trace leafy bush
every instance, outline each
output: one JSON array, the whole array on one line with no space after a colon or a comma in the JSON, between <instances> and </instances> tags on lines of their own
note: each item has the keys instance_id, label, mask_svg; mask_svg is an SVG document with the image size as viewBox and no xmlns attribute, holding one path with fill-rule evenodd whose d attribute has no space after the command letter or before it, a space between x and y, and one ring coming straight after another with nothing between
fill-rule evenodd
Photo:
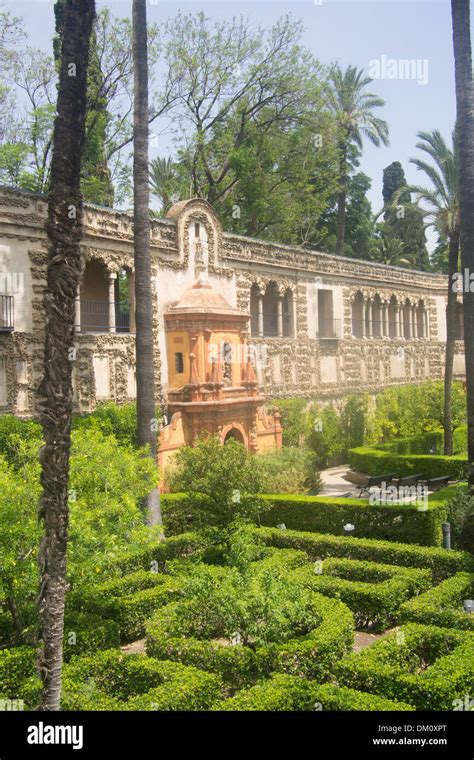
<instances>
[{"instance_id":1,"label":"leafy bush","mask_svg":"<svg viewBox=\"0 0 474 760\"><path fill-rule=\"evenodd\" d=\"M474 614L463 611L463 601L472 598L474 591L474 575L469 573L458 573L445 580L437 586L403 604L401 608L401 620L406 621L451 628L474 631Z\"/></svg>"},{"instance_id":2,"label":"leafy bush","mask_svg":"<svg viewBox=\"0 0 474 760\"><path fill-rule=\"evenodd\" d=\"M474 633L430 626L407 624L402 629L356 654L348 655L335 667L339 684L352 688L377 694L396 701L406 702L421 710L452 710L457 699L463 699L465 695L471 693L474 676Z\"/></svg>"},{"instance_id":3,"label":"leafy bush","mask_svg":"<svg viewBox=\"0 0 474 760\"><path fill-rule=\"evenodd\" d=\"M344 557L348 559L373 561L400 566L426 568L431 571L435 582L445 579L459 571L474 571L474 559L467 553L451 551L436 547L427 547L386 541L348 537L339 537L327 534L321 534L269 528L260 528L255 531L267 545L282 548L292 548L305 551L311 560L323 559L327 557Z\"/></svg>"},{"instance_id":4,"label":"leafy bush","mask_svg":"<svg viewBox=\"0 0 474 760\"><path fill-rule=\"evenodd\" d=\"M406 599L429 588L432 582L431 573L427 570L400 567L364 561L335 558L328 558L314 567L310 566L303 567L293 572L292 577L297 578L305 586L325 595L338 598L352 610L357 629L369 629L381 632L396 621L400 606Z\"/></svg>"},{"instance_id":5,"label":"leafy bush","mask_svg":"<svg viewBox=\"0 0 474 760\"><path fill-rule=\"evenodd\" d=\"M322 482L317 467L316 458L314 453L305 448L284 448L280 450L272 451L258 456L258 463L260 467L262 478L262 490L266 493L294 493L301 494L309 492L316 493L322 488Z\"/></svg>"},{"instance_id":6,"label":"leafy bush","mask_svg":"<svg viewBox=\"0 0 474 760\"><path fill-rule=\"evenodd\" d=\"M65 615L64 636L64 660L69 661L71 657L88 653L94 653L101 649L107 649L120 646L120 632L118 624L114 621L99 614L91 614L67 610Z\"/></svg>"},{"instance_id":7,"label":"leafy bush","mask_svg":"<svg viewBox=\"0 0 474 760\"><path fill-rule=\"evenodd\" d=\"M389 387L376 396L374 440L387 441L397 437L404 437L416 435L441 428L443 423L444 395L444 386L443 381L431 381L416 385L409 385ZM465 422L466 408L465 391L462 383L455 381L452 385L452 404L454 428Z\"/></svg>"},{"instance_id":8,"label":"leafy bush","mask_svg":"<svg viewBox=\"0 0 474 760\"><path fill-rule=\"evenodd\" d=\"M194 447L181 447L175 458L175 466L170 477L170 487L173 492L180 491L186 493L194 524L202 527L227 528L237 517L252 518L257 515L261 506L257 495L261 490L261 478L257 460L244 446L232 440L222 446L218 436L208 436L198 440Z\"/></svg>"},{"instance_id":9,"label":"leafy bush","mask_svg":"<svg viewBox=\"0 0 474 760\"><path fill-rule=\"evenodd\" d=\"M327 406L322 408L313 403L308 415L306 441L307 446L314 452L316 459L317 466L321 469L328 467L336 463L344 451L346 446L344 440L341 418L332 406Z\"/></svg>"},{"instance_id":10,"label":"leafy bush","mask_svg":"<svg viewBox=\"0 0 474 760\"><path fill-rule=\"evenodd\" d=\"M284 674L278 674L267 680L258 683L251 687L240 691L233 697L213 706L212 710L239 711L304 711L319 710L342 711L407 711L415 709L407 704L391 701L382 697L330 684L321 685L315 682Z\"/></svg>"},{"instance_id":11,"label":"leafy bush","mask_svg":"<svg viewBox=\"0 0 474 760\"><path fill-rule=\"evenodd\" d=\"M130 403L119 405L111 401L106 401L98 404L96 408L91 414L83 415L75 415L73 422L73 428L80 430L97 430L106 436L113 435L121 446L137 447L137 441L136 436L137 422L136 403Z\"/></svg>"},{"instance_id":12,"label":"leafy bush","mask_svg":"<svg viewBox=\"0 0 474 760\"><path fill-rule=\"evenodd\" d=\"M306 429L306 412L308 404L307 400L302 398L290 398L288 399L276 399L272 401L272 405L278 410L281 416L282 434L282 442L284 447L299 447L303 442Z\"/></svg>"},{"instance_id":13,"label":"leafy bush","mask_svg":"<svg viewBox=\"0 0 474 760\"><path fill-rule=\"evenodd\" d=\"M474 496L469 494L467 487L460 487L455 490L447 501L448 520L451 525L452 536L454 545L461 550L467 550L474 554Z\"/></svg>"},{"instance_id":14,"label":"leafy bush","mask_svg":"<svg viewBox=\"0 0 474 760\"><path fill-rule=\"evenodd\" d=\"M447 512L444 500L451 490L446 489L429 497L427 511L417 509L416 505L389 503L384 505L372 504L367 499L318 496L286 495L262 495L262 501L268 506L259 519L262 525L273 526L283 523L289 528L296 530L324 532L342 535L345 523L354 523L357 537L387 539L423 545L439 545L442 541L441 523L446 520Z\"/></svg>"},{"instance_id":15,"label":"leafy bush","mask_svg":"<svg viewBox=\"0 0 474 760\"><path fill-rule=\"evenodd\" d=\"M21 442L36 442L39 449L42 439L42 429L40 424L33 420L23 420L12 415L0 415L0 457L4 457L7 462L17 470L24 463L24 458L21 454Z\"/></svg>"},{"instance_id":16,"label":"leafy bush","mask_svg":"<svg viewBox=\"0 0 474 760\"><path fill-rule=\"evenodd\" d=\"M234 688L250 683L275 670L325 678L330 671L332 661L351 647L353 635L352 615L344 605L304 589L303 584L290 580L287 571L304 561L304 556L291 552L285 556L278 552L258 562L244 563L242 567L192 567L192 572L183 586L184 598L159 609L147 625L147 653L160 658L176 660L218 673Z\"/></svg>"}]
</instances>

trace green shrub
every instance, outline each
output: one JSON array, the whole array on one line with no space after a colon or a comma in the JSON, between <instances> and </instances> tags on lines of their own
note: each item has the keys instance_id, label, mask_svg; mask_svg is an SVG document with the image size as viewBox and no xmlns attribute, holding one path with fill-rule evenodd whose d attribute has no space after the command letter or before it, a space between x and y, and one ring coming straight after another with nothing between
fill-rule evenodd
<instances>
[{"instance_id":1,"label":"green shrub","mask_svg":"<svg viewBox=\"0 0 474 760\"><path fill-rule=\"evenodd\" d=\"M459 573L443 581L439 585L404 603L400 610L402 620L429 625L474 631L474 615L463 610L463 602L467 599L472 599L474 591L474 575L469 573Z\"/></svg>"},{"instance_id":2,"label":"green shrub","mask_svg":"<svg viewBox=\"0 0 474 760\"><path fill-rule=\"evenodd\" d=\"M6 649L0 650L0 695L2 698L15 699L23 699L23 683L35 673L37 652L35 648L27 646L20 646L10 649Z\"/></svg>"},{"instance_id":3,"label":"green shrub","mask_svg":"<svg viewBox=\"0 0 474 760\"><path fill-rule=\"evenodd\" d=\"M321 489L322 483L317 467L316 458L314 453L303 447L297 448L285 448L258 455L258 463L260 467L262 476L262 490L267 493L293 493L301 494L309 492L316 493Z\"/></svg>"},{"instance_id":4,"label":"green shrub","mask_svg":"<svg viewBox=\"0 0 474 760\"><path fill-rule=\"evenodd\" d=\"M168 605L157 612L147 625L147 653L152 656L179 661L219 674L232 688L238 688L253 682L275 671L325 680L331 672L335 661L351 648L353 639L353 618L347 607L337 600L326 598L318 594L312 594L314 626L308 633L289 639L282 644L274 643L253 647L237 643L233 645L216 637L211 640L198 639L190 635L184 635L177 619L175 605Z\"/></svg>"},{"instance_id":5,"label":"green shrub","mask_svg":"<svg viewBox=\"0 0 474 760\"><path fill-rule=\"evenodd\" d=\"M453 435L453 454L465 454L467 451L467 425L462 425L454 430Z\"/></svg>"},{"instance_id":6,"label":"green shrub","mask_svg":"<svg viewBox=\"0 0 474 760\"><path fill-rule=\"evenodd\" d=\"M101 649L107 649L120 646L120 630L117 622L107 617L80 612L68 611L65 616L64 639L64 660L67 661L73 656L96 652Z\"/></svg>"},{"instance_id":7,"label":"green shrub","mask_svg":"<svg viewBox=\"0 0 474 760\"><path fill-rule=\"evenodd\" d=\"M136 403L130 403L119 405L111 401L106 401L98 404L95 410L90 414L81 416L77 414L73 420L73 425L74 429L87 429L98 430L102 433L107 436L113 435L120 445L125 446L137 447L136 431L137 427L136 407ZM157 412L157 418L159 418L159 412Z\"/></svg>"},{"instance_id":8,"label":"green shrub","mask_svg":"<svg viewBox=\"0 0 474 760\"><path fill-rule=\"evenodd\" d=\"M421 710L452 710L458 700L471 693L474 676L474 633L430 626L407 624L402 629L356 654L348 655L335 668L340 685L380 695L392 700L406 702Z\"/></svg>"},{"instance_id":9,"label":"green shrub","mask_svg":"<svg viewBox=\"0 0 474 760\"><path fill-rule=\"evenodd\" d=\"M64 667L61 700L61 709L66 710L180 710L200 710L209 708L221 695L221 682L216 676L191 667L186 667L177 663L161 662L140 654L128 654L115 650L108 650L91 656L76 658ZM30 688L29 703L33 702L34 688Z\"/></svg>"},{"instance_id":10,"label":"green shrub","mask_svg":"<svg viewBox=\"0 0 474 760\"><path fill-rule=\"evenodd\" d=\"M413 709L410 705L392 701L381 697L330 684L321 685L315 682L283 674L277 674L271 678L239 692L233 697L213 706L212 710L239 711L311 711L316 710L345 711L408 711Z\"/></svg>"},{"instance_id":11,"label":"green shrub","mask_svg":"<svg viewBox=\"0 0 474 760\"><path fill-rule=\"evenodd\" d=\"M446 520L447 512L444 500L445 494L449 494L449 489L445 489L437 494L433 494L428 501L428 509L424 511L409 503L405 504L388 503L384 505L372 504L366 499L319 496L281 495L262 495L262 501L270 506L260 515L260 524L267 526L275 526L282 523L293 530L324 532L342 535L344 524L349 523L355 524L355 532L358 537L384 539L424 545L440 545L442 541L441 523Z\"/></svg>"},{"instance_id":12,"label":"green shrub","mask_svg":"<svg viewBox=\"0 0 474 760\"><path fill-rule=\"evenodd\" d=\"M434 478L449 475L452 479L463 480L467 477L467 460L466 455L451 456L403 453L397 453L391 445L369 446L350 449L348 457L350 466L353 470L370 475L380 475L394 472L401 477L421 472L426 478ZM398 441L396 446L403 447L402 441Z\"/></svg>"},{"instance_id":13,"label":"green shrub","mask_svg":"<svg viewBox=\"0 0 474 760\"><path fill-rule=\"evenodd\" d=\"M307 425L306 444L314 453L316 457L316 464L321 469L328 467L336 463L340 459L346 448L342 426L342 421L336 410L331 406L327 406L322 408L315 404L313 404L309 412Z\"/></svg>"},{"instance_id":14,"label":"green shrub","mask_svg":"<svg viewBox=\"0 0 474 760\"><path fill-rule=\"evenodd\" d=\"M180 584L179 579L161 573L142 570L124 577L91 587L84 591L72 596L71 603L75 608L99 615L115 622L120 632L120 642L125 643L134 641L144 635L146 619L159 607L169 602L180 593Z\"/></svg>"},{"instance_id":15,"label":"green shrub","mask_svg":"<svg viewBox=\"0 0 474 760\"><path fill-rule=\"evenodd\" d=\"M197 555L205 548L205 541L198 533L186 533L175 536L170 536L164 541L152 539L137 550L128 551L116 556L110 566L117 572L126 574L141 570L152 571L164 569L166 562L175 558Z\"/></svg>"},{"instance_id":16,"label":"green shrub","mask_svg":"<svg viewBox=\"0 0 474 760\"><path fill-rule=\"evenodd\" d=\"M365 561L336 558L329 558L313 566L306 566L298 569L291 575L309 588L328 596L338 598L352 610L357 630L370 629L376 631L383 631L396 621L400 606L408 598L431 587L432 577L429 570L408 568Z\"/></svg>"},{"instance_id":17,"label":"green shrub","mask_svg":"<svg viewBox=\"0 0 474 760\"><path fill-rule=\"evenodd\" d=\"M20 441L37 442L39 447L43 438L41 425L37 422L33 420L23 420L12 415L4 415L0 414L0 456L4 457L10 465L17 469L23 464L23 458L20 452Z\"/></svg>"},{"instance_id":18,"label":"green shrub","mask_svg":"<svg viewBox=\"0 0 474 760\"><path fill-rule=\"evenodd\" d=\"M270 528L259 528L255 531L267 545L282 548L292 548L305 551L312 561L329 557L343 557L350 559L386 563L392 565L411 567L426 568L431 571L435 582L445 579L457 572L474 570L474 558L467 553L451 551L436 547L429 547L377 540L349 537L339 537L331 535Z\"/></svg>"},{"instance_id":19,"label":"green shrub","mask_svg":"<svg viewBox=\"0 0 474 760\"><path fill-rule=\"evenodd\" d=\"M463 486L454 490L447 501L448 520L451 525L453 543L456 548L474 553L474 496L469 494L467 487Z\"/></svg>"},{"instance_id":20,"label":"green shrub","mask_svg":"<svg viewBox=\"0 0 474 760\"><path fill-rule=\"evenodd\" d=\"M297 447L302 445L306 429L306 411L308 404L307 400L302 398L291 398L287 399L276 399L272 401L272 405L278 410L281 416L282 436L282 442L284 447Z\"/></svg>"}]
</instances>

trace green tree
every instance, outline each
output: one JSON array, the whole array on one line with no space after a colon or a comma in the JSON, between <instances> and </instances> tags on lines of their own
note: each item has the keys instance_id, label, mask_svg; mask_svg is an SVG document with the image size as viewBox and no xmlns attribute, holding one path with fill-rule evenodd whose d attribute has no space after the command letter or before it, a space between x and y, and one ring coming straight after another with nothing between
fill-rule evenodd
<instances>
[{"instance_id":1,"label":"green tree","mask_svg":"<svg viewBox=\"0 0 474 760\"><path fill-rule=\"evenodd\" d=\"M380 226L379 234L375 242L375 249L374 260L385 265L405 267L411 267L415 266L415 261L413 256L405 255L405 247L403 241L395 235L396 233L392 226L385 224Z\"/></svg>"},{"instance_id":2,"label":"green tree","mask_svg":"<svg viewBox=\"0 0 474 760\"><path fill-rule=\"evenodd\" d=\"M339 179L339 193L337 202L338 214L336 253L342 255L344 251L349 155L351 146L355 144L360 151L362 148L362 137L367 137L375 146L388 145L388 127L385 121L377 117L374 113L375 109L384 106L384 100L370 92L366 89L372 80L364 75L364 71L349 65L344 72L336 63L331 68L329 75L329 106L336 119L338 127L338 139L339 161L338 173Z\"/></svg>"},{"instance_id":3,"label":"green tree","mask_svg":"<svg viewBox=\"0 0 474 760\"><path fill-rule=\"evenodd\" d=\"M459 269L459 243L460 239L459 218L459 172L457 147L454 134L452 148L449 148L439 131L418 133L419 140L417 147L431 158L431 163L419 158L409 159L413 164L429 178L432 188L426 188L418 186L410 186L409 190L414 193L418 203L422 202L426 205L425 217L428 224L433 226L440 236L449 242L447 307L446 308L446 326L447 332L445 362L444 451L445 455L451 455L453 450L453 429L451 403L453 370L456 334L457 310L457 295L455 285L455 276Z\"/></svg>"},{"instance_id":4,"label":"green tree","mask_svg":"<svg viewBox=\"0 0 474 760\"><path fill-rule=\"evenodd\" d=\"M218 436L209 436L198 440L194 447L184 447L179 450L175 458L175 466L171 474L170 484L173 491L187 493L196 522L220 528L228 528L231 523L238 518L255 519L261 506L257 495L261 492L262 483L257 458L242 445L232 440L222 446Z\"/></svg>"},{"instance_id":5,"label":"green tree","mask_svg":"<svg viewBox=\"0 0 474 760\"><path fill-rule=\"evenodd\" d=\"M407 184L404 172L400 162L394 162L384 169L383 178L384 221L387 228L393 233L392 237L400 239L403 245L401 257L410 262L410 266L426 272L430 267L429 257L426 245L425 227L422 210L411 202L411 193L405 189L399 197L398 204L394 209L393 202L394 195L402 188L406 188Z\"/></svg>"}]
</instances>

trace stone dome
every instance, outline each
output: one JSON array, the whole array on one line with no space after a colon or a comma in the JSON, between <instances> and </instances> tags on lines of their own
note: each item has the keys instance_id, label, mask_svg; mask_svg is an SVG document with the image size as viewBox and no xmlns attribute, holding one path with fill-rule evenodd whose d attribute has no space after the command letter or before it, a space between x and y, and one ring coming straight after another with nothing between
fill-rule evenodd
<instances>
[{"instance_id":1,"label":"stone dome","mask_svg":"<svg viewBox=\"0 0 474 760\"><path fill-rule=\"evenodd\" d=\"M184 314L216 314L247 317L242 311L231 306L223 295L215 291L207 281L201 276L183 295L180 300L174 303L167 309L167 313L171 315Z\"/></svg>"}]
</instances>

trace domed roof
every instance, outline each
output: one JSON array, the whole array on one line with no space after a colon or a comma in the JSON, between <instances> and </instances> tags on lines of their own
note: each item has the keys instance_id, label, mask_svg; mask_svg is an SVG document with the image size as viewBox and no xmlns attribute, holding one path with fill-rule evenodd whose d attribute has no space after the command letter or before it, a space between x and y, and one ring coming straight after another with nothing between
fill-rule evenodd
<instances>
[{"instance_id":1,"label":"domed roof","mask_svg":"<svg viewBox=\"0 0 474 760\"><path fill-rule=\"evenodd\" d=\"M209 283L204 278L200 277L191 288L186 291L178 302L176 302L167 309L167 314L173 315L180 314L217 314L233 316L238 316L248 318L245 313L231 306L223 295L213 290Z\"/></svg>"}]
</instances>

